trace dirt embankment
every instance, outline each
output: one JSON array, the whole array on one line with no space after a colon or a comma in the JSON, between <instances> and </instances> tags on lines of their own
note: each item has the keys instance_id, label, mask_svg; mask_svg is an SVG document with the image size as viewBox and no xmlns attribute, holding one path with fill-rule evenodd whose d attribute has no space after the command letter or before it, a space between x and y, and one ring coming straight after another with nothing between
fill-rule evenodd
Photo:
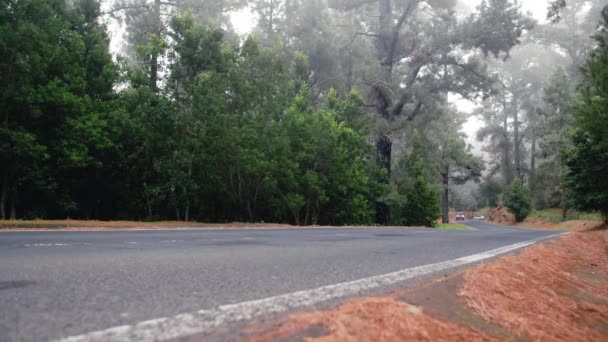
<instances>
[{"instance_id":1,"label":"dirt embankment","mask_svg":"<svg viewBox=\"0 0 608 342\"><path fill-rule=\"evenodd\" d=\"M516 221L515 216L509 212L508 208L501 202L497 207L491 210L488 216L488 221L495 224L504 225L515 225Z\"/></svg>"},{"instance_id":2,"label":"dirt embankment","mask_svg":"<svg viewBox=\"0 0 608 342\"><path fill-rule=\"evenodd\" d=\"M608 232L604 231L573 233L558 240L534 246L517 255L505 257L412 289L381 298L367 298L351 300L332 310L295 314L270 327L249 328L249 341L284 340L328 341L401 341L405 340L440 341L479 341L508 340L541 341L608 341Z\"/></svg>"}]
</instances>

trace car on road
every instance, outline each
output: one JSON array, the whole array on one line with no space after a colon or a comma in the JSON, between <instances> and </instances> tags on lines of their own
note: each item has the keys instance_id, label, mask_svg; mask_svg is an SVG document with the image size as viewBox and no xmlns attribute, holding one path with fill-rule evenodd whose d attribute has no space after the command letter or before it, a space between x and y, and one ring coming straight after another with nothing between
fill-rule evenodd
<instances>
[{"instance_id":1,"label":"car on road","mask_svg":"<svg viewBox=\"0 0 608 342\"><path fill-rule=\"evenodd\" d=\"M456 215L456 221L461 220L465 221L465 216L464 212L458 212Z\"/></svg>"},{"instance_id":2,"label":"car on road","mask_svg":"<svg viewBox=\"0 0 608 342\"><path fill-rule=\"evenodd\" d=\"M486 218L485 217L484 215L482 215L474 217L474 220L482 221Z\"/></svg>"}]
</instances>

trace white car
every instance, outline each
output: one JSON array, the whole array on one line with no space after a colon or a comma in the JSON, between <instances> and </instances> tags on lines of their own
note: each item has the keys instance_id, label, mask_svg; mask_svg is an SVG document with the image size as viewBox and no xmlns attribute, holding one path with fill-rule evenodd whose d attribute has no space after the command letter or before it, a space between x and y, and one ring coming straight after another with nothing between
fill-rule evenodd
<instances>
[{"instance_id":1,"label":"white car","mask_svg":"<svg viewBox=\"0 0 608 342\"><path fill-rule=\"evenodd\" d=\"M478 216L474 217L475 220L479 220L481 221L485 219L485 216L483 215Z\"/></svg>"}]
</instances>

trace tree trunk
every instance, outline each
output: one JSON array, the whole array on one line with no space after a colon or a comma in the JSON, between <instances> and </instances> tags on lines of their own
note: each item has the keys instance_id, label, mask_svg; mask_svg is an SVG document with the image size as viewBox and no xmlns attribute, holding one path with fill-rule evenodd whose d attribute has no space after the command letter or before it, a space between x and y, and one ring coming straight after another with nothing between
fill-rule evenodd
<instances>
[{"instance_id":1,"label":"tree trunk","mask_svg":"<svg viewBox=\"0 0 608 342\"><path fill-rule=\"evenodd\" d=\"M149 196L150 195L146 196L146 200L147 214L148 219L151 219L153 215L153 212L151 200L150 200Z\"/></svg>"},{"instance_id":2,"label":"tree trunk","mask_svg":"<svg viewBox=\"0 0 608 342\"><path fill-rule=\"evenodd\" d=\"M0 196L0 217L3 221L7 218L6 211L6 201L8 194L8 190L9 186L8 181L8 173L5 171L3 175L2 186Z\"/></svg>"},{"instance_id":3,"label":"tree trunk","mask_svg":"<svg viewBox=\"0 0 608 342\"><path fill-rule=\"evenodd\" d=\"M446 172L442 174L443 191L442 198L442 223L447 224L449 223L449 170L446 170Z\"/></svg>"},{"instance_id":4,"label":"tree trunk","mask_svg":"<svg viewBox=\"0 0 608 342\"><path fill-rule=\"evenodd\" d=\"M530 189L533 185L534 180L535 182L536 161L536 150L537 138L535 133L533 131L532 135L531 146L531 151L530 172Z\"/></svg>"},{"instance_id":5,"label":"tree trunk","mask_svg":"<svg viewBox=\"0 0 608 342\"><path fill-rule=\"evenodd\" d=\"M11 196L11 212L10 219L12 220L16 220L17 215L16 214L16 205L17 189L17 185L15 184L13 184Z\"/></svg>"},{"instance_id":6,"label":"tree trunk","mask_svg":"<svg viewBox=\"0 0 608 342\"><path fill-rule=\"evenodd\" d=\"M376 111L379 116L390 120L395 116L400 115L404 107L412 98L411 89L423 64L414 67L405 84L404 94L392 105L392 90L400 87L393 85L392 75L395 51L398 45L399 34L410 16L417 7L419 0L408 0L404 9L397 21L394 15L391 0L378 0L379 18L379 31L376 37L376 48L379 58L380 66L383 72L382 79L374 88L376 95ZM377 153L377 163L380 168L386 170L388 177L385 183L390 183L392 148L392 142L388 136L384 135L378 138L376 145ZM390 207L385 203L378 202L376 208L377 224L387 225L390 221ZM409 115L412 119L422 106L420 101L414 112Z\"/></svg>"},{"instance_id":7,"label":"tree trunk","mask_svg":"<svg viewBox=\"0 0 608 342\"><path fill-rule=\"evenodd\" d=\"M155 47L151 56L150 67L150 87L154 93L158 90L157 82L158 76L158 72L159 56ZM155 0L154 3L153 13L154 17L154 33L160 38L162 29L161 12L161 0Z\"/></svg>"},{"instance_id":8,"label":"tree trunk","mask_svg":"<svg viewBox=\"0 0 608 342\"><path fill-rule=\"evenodd\" d=\"M390 45L393 29L392 11L391 0L379 0L379 23L380 27L378 48L380 49L381 63L384 70L384 81L390 85L392 80L392 60L390 60Z\"/></svg>"},{"instance_id":9,"label":"tree trunk","mask_svg":"<svg viewBox=\"0 0 608 342\"><path fill-rule=\"evenodd\" d=\"M382 169L386 170L387 174L387 182L390 182L391 174L391 166L392 144L391 138L385 135L378 139L376 144L377 154L377 165ZM381 225L388 225L390 222L390 209L388 205L383 202L377 202L376 209L377 223Z\"/></svg>"},{"instance_id":10,"label":"tree trunk","mask_svg":"<svg viewBox=\"0 0 608 342\"><path fill-rule=\"evenodd\" d=\"M7 218L6 211L6 200L8 195L9 185L8 169L8 165L4 165L3 175L2 180L2 186L0 194L0 219L4 220ZM4 128L8 133L8 111L4 107L3 114L3 124Z\"/></svg>"},{"instance_id":11,"label":"tree trunk","mask_svg":"<svg viewBox=\"0 0 608 342\"><path fill-rule=\"evenodd\" d=\"M185 215L185 221L188 222L190 218L190 194L188 190L189 189L185 189L187 194L186 200ZM192 165L193 161L193 153L190 153L190 162L188 166L188 179L192 179L193 167ZM239 194L240 192L240 174L239 176Z\"/></svg>"},{"instance_id":12,"label":"tree trunk","mask_svg":"<svg viewBox=\"0 0 608 342\"><path fill-rule=\"evenodd\" d=\"M304 225L305 227L308 223L309 216L310 214L311 204L311 200L309 199L308 201L307 199L306 212L304 220Z\"/></svg>"},{"instance_id":13,"label":"tree trunk","mask_svg":"<svg viewBox=\"0 0 608 342\"><path fill-rule=\"evenodd\" d=\"M508 116L505 108L505 113L503 123L504 128L503 155L502 161L503 175L507 184L511 184L513 180L513 176L511 171L510 148L510 142L508 130Z\"/></svg>"},{"instance_id":14,"label":"tree trunk","mask_svg":"<svg viewBox=\"0 0 608 342\"><path fill-rule=\"evenodd\" d=\"M345 95L349 94L352 90L353 86L353 63L352 52L349 48L348 53L348 67L346 83L345 90L346 94Z\"/></svg>"},{"instance_id":15,"label":"tree trunk","mask_svg":"<svg viewBox=\"0 0 608 342\"><path fill-rule=\"evenodd\" d=\"M179 207L180 206L176 206L176 219L178 222L181 221L181 215Z\"/></svg>"},{"instance_id":16,"label":"tree trunk","mask_svg":"<svg viewBox=\"0 0 608 342\"><path fill-rule=\"evenodd\" d=\"M521 170L521 161L519 133L519 127L520 123L518 119L519 115L517 102L515 105L513 116L514 114L514 152L515 172L515 176L519 178L523 183L523 176Z\"/></svg>"},{"instance_id":17,"label":"tree trunk","mask_svg":"<svg viewBox=\"0 0 608 342\"><path fill-rule=\"evenodd\" d=\"M390 44L390 40L392 36L392 11L391 0L379 0L379 24L380 30L378 40L377 48L380 58L380 63L384 73L383 78L386 86L390 87L392 82L392 67L386 63L387 57L389 53ZM390 183L392 148L392 142L389 136L384 135L379 137L376 143L377 161L377 165L382 169L386 170L387 174L386 184ZM379 225L388 225L390 222L390 208L385 202L376 202L376 220ZM385 106L378 106L378 115L385 118L388 108L380 108Z\"/></svg>"}]
</instances>

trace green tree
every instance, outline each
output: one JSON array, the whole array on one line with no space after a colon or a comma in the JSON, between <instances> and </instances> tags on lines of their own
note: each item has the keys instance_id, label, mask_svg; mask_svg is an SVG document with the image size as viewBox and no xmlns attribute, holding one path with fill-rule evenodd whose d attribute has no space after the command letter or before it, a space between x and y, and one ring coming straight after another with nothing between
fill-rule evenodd
<instances>
[{"instance_id":1,"label":"green tree","mask_svg":"<svg viewBox=\"0 0 608 342\"><path fill-rule=\"evenodd\" d=\"M538 110L539 115L538 130L538 141L540 164L534 175L530 187L533 193L534 202L537 207L561 207L565 219L567 211L567 203L563 183L564 164L560 153L569 145L568 131L571 127L574 95L574 87L563 69L559 68L553 74L544 87L543 104Z\"/></svg>"},{"instance_id":2,"label":"green tree","mask_svg":"<svg viewBox=\"0 0 608 342\"><path fill-rule=\"evenodd\" d=\"M480 187L481 201L483 205L490 207L495 207L498 205L501 194L503 194L505 188L504 181L497 177L487 177L482 183Z\"/></svg>"},{"instance_id":3,"label":"green tree","mask_svg":"<svg viewBox=\"0 0 608 342\"><path fill-rule=\"evenodd\" d=\"M105 27L96 21L100 4L93 0L83 0L69 5L61 1L42 1L36 0L10 1L0 2L0 40L2 74L0 81L2 120L0 151L2 183L0 206L6 214L6 201L10 201L11 216L15 217L16 207L19 203L28 204L23 216L40 216L52 214L72 214L83 205L87 216L94 215L101 197L102 190L95 178L102 168L104 153L113 146L105 131L116 71L107 47L109 43Z\"/></svg>"},{"instance_id":4,"label":"green tree","mask_svg":"<svg viewBox=\"0 0 608 342\"><path fill-rule=\"evenodd\" d=\"M472 147L466 144L464 135L458 131L462 124L458 118L451 118L450 115L443 119L440 128L432 138L432 145L436 147L434 158L436 165L436 169L440 176L442 188L442 197L441 206L443 223L449 223L449 193L451 184L462 185L470 181L479 182L484 168L484 164L482 159L474 155L471 151Z\"/></svg>"},{"instance_id":5,"label":"green tree","mask_svg":"<svg viewBox=\"0 0 608 342\"><path fill-rule=\"evenodd\" d=\"M598 45L582 68L583 79L578 92L578 97L575 107L575 120L572 138L573 146L566 151L565 156L567 170L565 176L565 183L571 197L577 208L584 210L591 210L600 212L603 216L605 221L608 222L608 162L608 36L605 29L608 25L608 8L603 11L603 31L594 37Z\"/></svg>"},{"instance_id":6,"label":"green tree","mask_svg":"<svg viewBox=\"0 0 608 342\"><path fill-rule=\"evenodd\" d=\"M422 144L420 135L416 132L413 143L412 151L401 160L397 168L397 173L395 177L395 188L391 200L391 218L393 224L405 226L424 226L435 227L437 219L441 217L441 210L439 204L439 193L437 189L429 180L428 172L425 162L426 151Z\"/></svg>"},{"instance_id":7,"label":"green tree","mask_svg":"<svg viewBox=\"0 0 608 342\"><path fill-rule=\"evenodd\" d=\"M503 199L506 207L508 208L510 212L514 214L517 221L521 222L526 219L532 210L532 206L530 197L528 192L523 186L519 178L515 178L510 186L503 195Z\"/></svg>"},{"instance_id":8,"label":"green tree","mask_svg":"<svg viewBox=\"0 0 608 342\"><path fill-rule=\"evenodd\" d=\"M304 91L296 100L283 119L289 143L291 162L282 167L291 166L290 177L281 183L295 223L304 225L321 223L330 224L372 224L374 216L374 205L376 198L380 196L382 189L374 176L375 168L369 161L371 152L364 135L357 133L345 122L339 120L339 114L331 110L315 110L311 108L308 94ZM345 108L344 104L338 104L339 108Z\"/></svg>"},{"instance_id":9,"label":"green tree","mask_svg":"<svg viewBox=\"0 0 608 342\"><path fill-rule=\"evenodd\" d=\"M171 198L176 209L177 219L189 220L192 206L197 199L196 194L199 190L199 183L195 180L205 174L208 163L204 162L205 150L205 136L211 125L221 124L227 112L226 90L229 89L228 70L233 59L233 52L223 44L223 33L220 29L208 28L196 22L192 11L179 16L173 17L171 21L171 37L173 41L170 57L172 62L170 66L171 73L168 80L168 89L177 109L172 118L174 131L171 141L172 150L166 159L159 161L159 165L169 176L167 185L171 194Z\"/></svg>"},{"instance_id":10,"label":"green tree","mask_svg":"<svg viewBox=\"0 0 608 342\"><path fill-rule=\"evenodd\" d=\"M410 169L411 176L414 180L413 184L406 186L403 193L405 197L404 202L397 204L397 224L404 226L420 226L435 227L437 219L441 216L441 212L437 198L438 194L437 190L427 181L426 170L423 160L417 160Z\"/></svg>"},{"instance_id":11,"label":"green tree","mask_svg":"<svg viewBox=\"0 0 608 342\"><path fill-rule=\"evenodd\" d=\"M511 48L518 44L522 33L533 26L532 21L522 14L516 3L508 0L498 0L482 1L476 12L463 20L453 11L456 1L422 1L418 0L400 1L383 0L369 1L352 1L338 0L333 2L334 7L350 11L359 10L367 14L360 17L364 22L352 23L361 27L350 40L357 38L371 40L371 45L376 48L375 60L367 62L373 65L372 76L365 79L367 85L371 85L370 98L375 106L376 136L377 164L390 175L393 155L393 135L401 128L408 125L419 116L425 116L428 121L435 109L446 101L445 93L452 92L471 98L490 91L492 81L480 56L470 55L469 51L486 56L507 57ZM381 223L388 221L387 208L380 202L378 213Z\"/></svg>"}]
</instances>

